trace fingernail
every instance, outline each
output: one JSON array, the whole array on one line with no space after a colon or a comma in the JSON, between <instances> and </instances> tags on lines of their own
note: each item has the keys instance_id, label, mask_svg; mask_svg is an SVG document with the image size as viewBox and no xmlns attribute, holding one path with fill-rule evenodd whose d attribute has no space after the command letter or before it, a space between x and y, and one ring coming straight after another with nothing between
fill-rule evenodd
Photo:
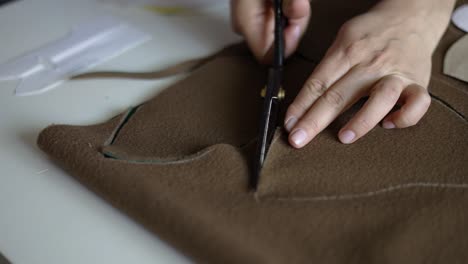
<instances>
[{"instance_id":1,"label":"fingernail","mask_svg":"<svg viewBox=\"0 0 468 264\"><path fill-rule=\"evenodd\" d=\"M292 129L297 122L298 120L296 119L298 118L292 117L290 118L289 118L285 124L285 129L289 132L291 132Z\"/></svg>"},{"instance_id":2,"label":"fingernail","mask_svg":"<svg viewBox=\"0 0 468 264\"><path fill-rule=\"evenodd\" d=\"M297 130L292 134L291 139L297 147L301 147L306 139L307 137L307 133L302 129L298 129L300 130Z\"/></svg>"},{"instance_id":3,"label":"fingernail","mask_svg":"<svg viewBox=\"0 0 468 264\"><path fill-rule=\"evenodd\" d=\"M345 132L340 133L339 137L342 143L347 144L351 143L354 139L356 135L355 134L354 132L350 130L343 131Z\"/></svg>"},{"instance_id":4,"label":"fingernail","mask_svg":"<svg viewBox=\"0 0 468 264\"><path fill-rule=\"evenodd\" d=\"M390 121L385 121L382 123L382 127L386 129L392 129L396 127L394 123Z\"/></svg>"}]
</instances>

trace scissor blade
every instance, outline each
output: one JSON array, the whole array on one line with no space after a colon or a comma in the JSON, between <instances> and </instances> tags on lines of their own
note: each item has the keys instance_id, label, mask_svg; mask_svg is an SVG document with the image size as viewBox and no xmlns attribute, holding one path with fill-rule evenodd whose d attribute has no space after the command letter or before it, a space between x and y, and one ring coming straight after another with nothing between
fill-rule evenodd
<instances>
[{"instance_id":1,"label":"scissor blade","mask_svg":"<svg viewBox=\"0 0 468 264\"><path fill-rule=\"evenodd\" d=\"M282 71L284 56L284 44L283 29L284 19L282 11L282 0L274 0L275 14L275 29L274 33L275 37L274 45L273 64L268 73L268 77L266 90L260 123L260 126L258 139L255 159L252 168L251 187L256 190L260 176L260 173L274 135L276 128L276 121L278 113L278 92L279 92L282 80Z\"/></svg>"},{"instance_id":2,"label":"scissor blade","mask_svg":"<svg viewBox=\"0 0 468 264\"><path fill-rule=\"evenodd\" d=\"M273 99L264 101L264 107L263 111L259 136L257 143L256 155L255 157L253 169L253 174L251 178L251 185L255 190L258 183L260 175L261 170L266 157L267 152L268 152L271 141L269 143L269 136L268 136L270 128L271 122L271 111L273 103Z\"/></svg>"},{"instance_id":3,"label":"scissor blade","mask_svg":"<svg viewBox=\"0 0 468 264\"><path fill-rule=\"evenodd\" d=\"M258 137L256 153L251 180L251 186L255 189L258 183L262 167L267 155L276 127L276 121L278 113L278 102L277 95L280 88L281 78L281 69L276 69L272 68L269 72L266 93L264 101L260 123L259 137Z\"/></svg>"}]
</instances>

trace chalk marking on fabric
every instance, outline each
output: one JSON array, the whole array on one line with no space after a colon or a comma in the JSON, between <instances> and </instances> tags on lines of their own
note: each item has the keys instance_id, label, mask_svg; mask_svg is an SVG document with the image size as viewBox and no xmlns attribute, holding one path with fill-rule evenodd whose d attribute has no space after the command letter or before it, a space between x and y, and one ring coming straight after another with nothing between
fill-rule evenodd
<instances>
[{"instance_id":1,"label":"chalk marking on fabric","mask_svg":"<svg viewBox=\"0 0 468 264\"><path fill-rule=\"evenodd\" d=\"M194 154L179 158L169 159L159 159L161 160L150 159L146 160L142 159L140 160L136 159L134 160L121 158L116 155L113 153L108 151L104 151L103 154L108 158L118 161L126 162L136 164L149 164L168 165L181 164L190 162L195 161L203 157L212 152L216 148L210 147Z\"/></svg>"},{"instance_id":2,"label":"chalk marking on fabric","mask_svg":"<svg viewBox=\"0 0 468 264\"><path fill-rule=\"evenodd\" d=\"M126 113L124 113L118 124L104 143L100 152L105 157L117 161L126 162L136 164L149 164L168 165L181 164L191 162L201 158L215 150L215 145L230 145L228 144L217 144L209 146L193 154L188 155L181 157L170 158L162 159L153 158L129 159L119 157L119 155L111 151L104 149L107 147L112 146L117 138L119 133L127 123L140 108L144 106L142 103L141 105L134 107L129 108ZM253 142L255 142L255 139L253 139L244 144L240 147L232 146L239 149L243 149ZM276 139L277 139L281 136L277 136Z\"/></svg>"},{"instance_id":3,"label":"chalk marking on fabric","mask_svg":"<svg viewBox=\"0 0 468 264\"><path fill-rule=\"evenodd\" d=\"M292 201L302 202L315 201L326 201L349 200L363 198L367 198L400 190L414 188L431 188L464 189L468 189L468 183L436 183L418 182L414 182L416 183L411 183L395 185L374 191L365 192L361 193L350 194L334 195L326 195L310 197L288 197L266 198L262 200L269 200ZM259 200L259 196L254 199Z\"/></svg>"}]
</instances>

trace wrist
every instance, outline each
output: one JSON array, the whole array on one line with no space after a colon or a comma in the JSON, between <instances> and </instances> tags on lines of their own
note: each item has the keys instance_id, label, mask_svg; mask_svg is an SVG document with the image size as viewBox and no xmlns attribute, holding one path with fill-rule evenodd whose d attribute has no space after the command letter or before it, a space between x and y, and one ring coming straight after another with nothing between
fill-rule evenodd
<instances>
[{"instance_id":1,"label":"wrist","mask_svg":"<svg viewBox=\"0 0 468 264\"><path fill-rule=\"evenodd\" d=\"M451 15L455 4L455 0L383 0L371 10L388 19L390 23L401 24L405 24L409 30L421 36L431 49L434 50L446 29L450 21Z\"/></svg>"},{"instance_id":2,"label":"wrist","mask_svg":"<svg viewBox=\"0 0 468 264\"><path fill-rule=\"evenodd\" d=\"M455 0L382 0L374 6L374 9L394 11L398 12L402 14L411 15L434 15L441 16L445 17L450 15L455 5Z\"/></svg>"}]
</instances>

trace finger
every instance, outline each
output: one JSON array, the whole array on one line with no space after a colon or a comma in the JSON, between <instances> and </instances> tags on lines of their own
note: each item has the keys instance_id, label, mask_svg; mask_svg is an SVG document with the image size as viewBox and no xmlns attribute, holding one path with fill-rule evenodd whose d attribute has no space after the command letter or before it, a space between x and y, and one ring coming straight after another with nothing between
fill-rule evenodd
<instances>
[{"instance_id":1,"label":"finger","mask_svg":"<svg viewBox=\"0 0 468 264\"><path fill-rule=\"evenodd\" d=\"M283 3L283 12L286 17L290 20L295 20L307 18L310 14L310 5L309 0L284 0Z\"/></svg>"},{"instance_id":2,"label":"finger","mask_svg":"<svg viewBox=\"0 0 468 264\"><path fill-rule=\"evenodd\" d=\"M376 76L376 73L370 72L363 72L360 67L355 67L322 95L315 102L304 116L299 120L297 124L293 129L289 137L290 144L297 148L301 148L308 143L319 133L325 128L342 112L364 95L368 88L380 78L380 76Z\"/></svg>"},{"instance_id":3,"label":"finger","mask_svg":"<svg viewBox=\"0 0 468 264\"><path fill-rule=\"evenodd\" d=\"M250 24L255 18L260 16L267 10L266 5L264 0L230 0L230 12L231 24L233 31L239 34L243 34L243 30L248 28L245 26Z\"/></svg>"},{"instance_id":4,"label":"finger","mask_svg":"<svg viewBox=\"0 0 468 264\"><path fill-rule=\"evenodd\" d=\"M354 142L366 134L380 122L391 110L397 102L404 87L404 83L401 78L394 76L386 76L377 82L372 89L369 99L367 101L358 113L343 127L339 133L339 138L342 143L347 144Z\"/></svg>"},{"instance_id":5,"label":"finger","mask_svg":"<svg viewBox=\"0 0 468 264\"><path fill-rule=\"evenodd\" d=\"M234 31L244 36L249 47L257 59L262 62L267 63L271 60L272 48L274 37L274 11L271 1L259 0L231 0L231 13L232 23ZM285 16L288 20L288 25L284 28L285 48L285 56L289 56L296 50L301 38L307 27L310 16L310 5L308 0L285 0L283 3L283 9Z\"/></svg>"},{"instance_id":6,"label":"finger","mask_svg":"<svg viewBox=\"0 0 468 264\"><path fill-rule=\"evenodd\" d=\"M287 57L291 55L296 50L309 22L311 12L309 0L283 0L283 12L285 16L288 20L288 26L284 29L285 47L285 56Z\"/></svg>"},{"instance_id":7,"label":"finger","mask_svg":"<svg viewBox=\"0 0 468 264\"><path fill-rule=\"evenodd\" d=\"M350 70L350 66L345 57L340 55L340 53L334 51L336 47L332 46L323 59L315 69L311 75L307 80L295 99L288 108L285 117L285 128L289 133L296 124L315 102L318 98L324 94L335 82L341 78Z\"/></svg>"},{"instance_id":8,"label":"finger","mask_svg":"<svg viewBox=\"0 0 468 264\"><path fill-rule=\"evenodd\" d=\"M255 57L259 60L263 60L271 46L273 42L274 37L273 33L274 29L274 13L270 1L260 0L231 0L231 14L233 29L237 32L243 35L248 45Z\"/></svg>"},{"instance_id":9,"label":"finger","mask_svg":"<svg viewBox=\"0 0 468 264\"><path fill-rule=\"evenodd\" d=\"M403 104L401 108L393 113L392 113L385 118L382 125L383 127L388 129L397 128L405 128L417 124L427 111L430 105L431 101L430 96L425 88L417 84L412 84L403 90L401 97Z\"/></svg>"}]
</instances>

